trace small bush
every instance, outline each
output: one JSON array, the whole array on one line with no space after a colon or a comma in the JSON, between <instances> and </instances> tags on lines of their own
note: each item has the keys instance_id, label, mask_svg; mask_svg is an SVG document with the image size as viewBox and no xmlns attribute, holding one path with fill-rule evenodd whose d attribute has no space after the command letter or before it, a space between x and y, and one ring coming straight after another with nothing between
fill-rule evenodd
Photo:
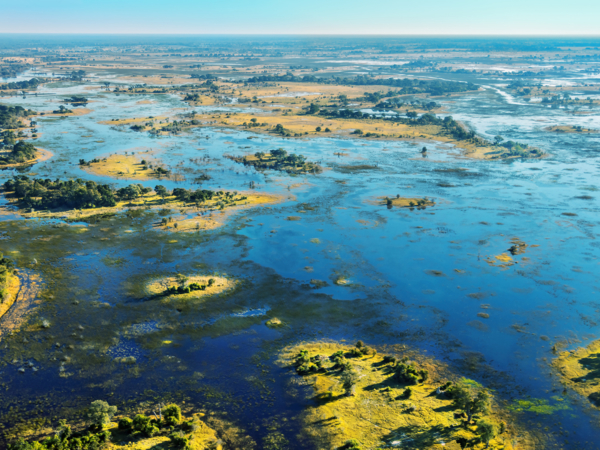
<instances>
[{"instance_id":1,"label":"small bush","mask_svg":"<svg viewBox=\"0 0 600 450\"><path fill-rule=\"evenodd\" d=\"M164 409L162 413L164 422L169 426L173 425L173 426L181 424L181 410L179 406L175 405L170 405Z\"/></svg>"},{"instance_id":2,"label":"small bush","mask_svg":"<svg viewBox=\"0 0 600 450\"><path fill-rule=\"evenodd\" d=\"M412 389L409 387L407 387L403 392L404 397L409 398L411 398L412 394Z\"/></svg>"},{"instance_id":3,"label":"small bush","mask_svg":"<svg viewBox=\"0 0 600 450\"><path fill-rule=\"evenodd\" d=\"M353 450L360 450L362 449L361 445L359 441L355 439L349 439L351 440L347 440L342 448L342 449Z\"/></svg>"},{"instance_id":4,"label":"small bush","mask_svg":"<svg viewBox=\"0 0 600 450\"><path fill-rule=\"evenodd\" d=\"M355 346L359 349L363 347L364 345L364 344L360 339L356 344Z\"/></svg>"},{"instance_id":5,"label":"small bush","mask_svg":"<svg viewBox=\"0 0 600 450\"><path fill-rule=\"evenodd\" d=\"M360 349L356 348L352 348L350 351L350 355L353 357L361 357L362 355L362 353Z\"/></svg>"},{"instance_id":6,"label":"small bush","mask_svg":"<svg viewBox=\"0 0 600 450\"><path fill-rule=\"evenodd\" d=\"M384 363L388 363L395 364L397 360L396 359L394 356L389 356L387 355L383 357L383 361Z\"/></svg>"},{"instance_id":7,"label":"small bush","mask_svg":"<svg viewBox=\"0 0 600 450\"><path fill-rule=\"evenodd\" d=\"M185 448L189 445L190 441L190 439L184 436L183 436L179 433L173 433L169 435L169 437L171 441L176 448L184 449Z\"/></svg>"},{"instance_id":8,"label":"small bush","mask_svg":"<svg viewBox=\"0 0 600 450\"><path fill-rule=\"evenodd\" d=\"M150 422L150 418L142 414L137 414L134 418L132 422L134 432L135 431L144 432L146 428L149 424Z\"/></svg>"}]
</instances>

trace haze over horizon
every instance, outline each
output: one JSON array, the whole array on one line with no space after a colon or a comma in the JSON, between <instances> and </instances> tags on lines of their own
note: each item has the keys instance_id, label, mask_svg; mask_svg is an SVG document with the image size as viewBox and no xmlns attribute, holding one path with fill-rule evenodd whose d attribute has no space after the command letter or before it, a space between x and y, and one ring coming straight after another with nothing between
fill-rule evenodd
<instances>
[{"instance_id":1,"label":"haze over horizon","mask_svg":"<svg viewBox=\"0 0 600 450\"><path fill-rule=\"evenodd\" d=\"M600 12L600 2L589 0L574 0L567 9L559 0L521 2L516 0L482 4L474 0L460 0L456 2L432 0L425 5L416 2L384 0L370 3L366 9L364 2L353 0L305 1L302 5L265 0L258 3L230 0L227 4L186 0L175 0L167 6L155 0L87 2L79 0L58 0L54 2L32 0L26 3L12 2L4 6L4 17L11 17L3 25L0 33L115 34L269 34L438 35L598 35L597 17Z\"/></svg>"}]
</instances>

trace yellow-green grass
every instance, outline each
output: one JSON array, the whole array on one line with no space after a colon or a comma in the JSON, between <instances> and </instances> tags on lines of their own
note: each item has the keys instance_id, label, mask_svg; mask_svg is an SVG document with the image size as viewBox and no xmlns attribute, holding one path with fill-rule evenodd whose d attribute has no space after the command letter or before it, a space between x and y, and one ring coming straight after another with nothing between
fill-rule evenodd
<instances>
[{"instance_id":1,"label":"yellow-green grass","mask_svg":"<svg viewBox=\"0 0 600 450\"><path fill-rule=\"evenodd\" d=\"M398 357L407 356L420 368L428 370L429 378L425 382L410 386L412 394L408 399L404 393L407 386L393 380L391 367L380 354L352 358L347 352L347 359L358 376L353 395L347 395L342 385L342 377L339 370L331 370L326 373L313 373L309 375L293 375L290 381L290 391L298 394L297 385L312 387L314 403L301 413L302 437L321 449L341 448L350 438L359 441L363 450L390 446L415 449L439 448L456 448L457 439L467 439L471 449L484 449L486 444L477 441L476 425L464 426L462 418L456 418L451 398L435 394L436 389L447 381L457 381L462 378L445 364L413 352L407 352L401 345L385 349L387 354ZM497 424L506 423L505 431L489 442L491 449L525 449L542 448L533 436L506 410L493 401L491 409L486 419ZM296 355L302 350L308 350L310 356L322 355L328 357L338 351L349 352L351 346L330 342L296 344L287 348L280 354L279 363L284 366L291 366ZM326 359L321 359L327 368L332 368L333 363Z\"/></svg>"},{"instance_id":2,"label":"yellow-green grass","mask_svg":"<svg viewBox=\"0 0 600 450\"><path fill-rule=\"evenodd\" d=\"M588 346L575 349L577 350L560 352L558 357L552 361L552 366L559 376L562 384L569 387L579 394L588 398L595 393L596 400L590 403L599 408L600 408L600 340L592 341Z\"/></svg>"},{"instance_id":3,"label":"yellow-green grass","mask_svg":"<svg viewBox=\"0 0 600 450\"><path fill-rule=\"evenodd\" d=\"M185 282L185 286L189 286L189 284L194 283L206 286L205 290L197 290L181 294L176 294L160 297L162 301L169 301L173 300L184 301L198 299L209 296L222 293L230 290L234 288L238 282L237 280L215 275L190 275ZM168 288L180 286L176 277L164 277L166 278L155 279L148 282L145 287L145 293L149 296L161 296ZM208 287L209 279L214 279L214 284Z\"/></svg>"}]
</instances>

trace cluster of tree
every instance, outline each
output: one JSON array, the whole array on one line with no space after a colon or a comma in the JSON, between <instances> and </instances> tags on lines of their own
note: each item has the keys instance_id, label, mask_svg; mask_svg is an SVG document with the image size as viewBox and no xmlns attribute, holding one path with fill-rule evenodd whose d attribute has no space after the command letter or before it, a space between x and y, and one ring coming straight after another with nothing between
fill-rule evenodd
<instances>
[{"instance_id":1,"label":"cluster of tree","mask_svg":"<svg viewBox=\"0 0 600 450\"><path fill-rule=\"evenodd\" d=\"M466 83L450 81L434 80L400 79L392 78L382 79L361 75L351 78L343 78L339 77L323 78L310 75L296 76L290 72L283 75L264 75L252 77L247 80L247 83L276 82L308 82L324 84L349 85L378 85L402 88L401 94L408 94L427 93L431 95L441 95L449 93L463 92L471 90L476 90L477 86L471 83Z\"/></svg>"},{"instance_id":2,"label":"cluster of tree","mask_svg":"<svg viewBox=\"0 0 600 450\"><path fill-rule=\"evenodd\" d=\"M18 142L14 144L9 152L1 157L0 158L0 165L15 164L19 164L24 163L31 160L35 158L37 151L35 147L30 143L22 141L18 141Z\"/></svg>"},{"instance_id":3,"label":"cluster of tree","mask_svg":"<svg viewBox=\"0 0 600 450\"><path fill-rule=\"evenodd\" d=\"M40 79L33 78L29 80L20 81L16 82L11 82L4 84L0 84L0 90L15 90L36 89L41 83Z\"/></svg>"},{"instance_id":4,"label":"cluster of tree","mask_svg":"<svg viewBox=\"0 0 600 450\"><path fill-rule=\"evenodd\" d=\"M28 70L31 66L16 60L8 60L4 59L0 65L0 78L15 78L18 74Z\"/></svg>"},{"instance_id":5,"label":"cluster of tree","mask_svg":"<svg viewBox=\"0 0 600 450\"><path fill-rule=\"evenodd\" d=\"M171 295L186 294L195 291L204 291L208 287L214 286L215 281L212 277L207 281L207 285L196 283L191 283L187 286L188 279L185 275L179 274L176 276L176 280L179 286L171 286L166 289L163 293L163 295Z\"/></svg>"},{"instance_id":6,"label":"cluster of tree","mask_svg":"<svg viewBox=\"0 0 600 450\"><path fill-rule=\"evenodd\" d=\"M6 258L0 253L0 303L3 303L8 293L7 289L10 276L14 271L14 265L11 260Z\"/></svg>"},{"instance_id":7,"label":"cluster of tree","mask_svg":"<svg viewBox=\"0 0 600 450\"><path fill-rule=\"evenodd\" d=\"M88 99L86 97L80 96L73 96L69 98L67 98L63 101L66 103L77 104L84 104L84 105L88 103Z\"/></svg>"},{"instance_id":8,"label":"cluster of tree","mask_svg":"<svg viewBox=\"0 0 600 450\"><path fill-rule=\"evenodd\" d=\"M254 153L255 159L250 159L246 157L236 157L230 156L229 158L237 162L252 166L261 169L273 169L296 173L307 172L320 172L321 168L313 162L307 162L305 156L292 153L288 154L286 150L281 148L272 150L269 153L259 152Z\"/></svg>"},{"instance_id":9,"label":"cluster of tree","mask_svg":"<svg viewBox=\"0 0 600 450\"><path fill-rule=\"evenodd\" d=\"M0 105L0 128L5 129L13 129L19 127L19 119L38 114L34 110L27 110L20 106L12 106Z\"/></svg>"},{"instance_id":10,"label":"cluster of tree","mask_svg":"<svg viewBox=\"0 0 600 450\"><path fill-rule=\"evenodd\" d=\"M217 78L215 75L211 74L194 74L194 73L189 77L201 80L216 80Z\"/></svg>"},{"instance_id":11,"label":"cluster of tree","mask_svg":"<svg viewBox=\"0 0 600 450\"><path fill-rule=\"evenodd\" d=\"M133 200L150 192L151 188L146 188L139 184L133 184L117 190L108 185L80 179L66 181L36 178L30 178L24 175L17 175L3 184L4 191L12 192L22 206L26 208L45 209L63 208L72 209L108 207L116 206L118 200Z\"/></svg>"},{"instance_id":12,"label":"cluster of tree","mask_svg":"<svg viewBox=\"0 0 600 450\"><path fill-rule=\"evenodd\" d=\"M74 81L81 81L85 75L87 73L83 70L74 70L68 74L68 78Z\"/></svg>"},{"instance_id":13,"label":"cluster of tree","mask_svg":"<svg viewBox=\"0 0 600 450\"><path fill-rule=\"evenodd\" d=\"M102 400L95 400L89 408L87 415L87 428L77 432L64 420L60 420L54 435L39 441L26 441L22 438L15 442L8 445L8 450L98 450L111 444L112 434L107 428L117 411L117 407L113 406ZM183 421L180 407L176 405L170 405L163 409L159 409L160 416L149 417L143 414L136 415L133 419L125 417L118 420L118 435L129 434L138 437L152 437L160 435L167 435L175 448L184 449L189 448L191 437L187 435L196 429L196 425L191 421ZM119 435L119 440L123 438Z\"/></svg>"}]
</instances>

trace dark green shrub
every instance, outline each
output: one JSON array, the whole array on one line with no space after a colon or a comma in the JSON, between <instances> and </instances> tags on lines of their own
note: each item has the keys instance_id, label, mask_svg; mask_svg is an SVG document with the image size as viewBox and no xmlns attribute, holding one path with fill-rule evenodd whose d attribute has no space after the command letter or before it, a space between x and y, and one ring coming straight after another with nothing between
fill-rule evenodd
<instances>
[{"instance_id":1,"label":"dark green shrub","mask_svg":"<svg viewBox=\"0 0 600 450\"><path fill-rule=\"evenodd\" d=\"M137 414L134 418L132 422L134 431L145 432L146 428L150 425L150 418L142 414Z\"/></svg>"},{"instance_id":2,"label":"dark green shrub","mask_svg":"<svg viewBox=\"0 0 600 450\"><path fill-rule=\"evenodd\" d=\"M418 372L415 366L401 363L396 366L396 371L394 376L397 381L402 382L408 384L418 384L419 380Z\"/></svg>"},{"instance_id":3,"label":"dark green shrub","mask_svg":"<svg viewBox=\"0 0 600 450\"><path fill-rule=\"evenodd\" d=\"M178 433L173 433L169 435L169 437L171 441L176 448L184 449L189 446L190 440L190 439Z\"/></svg>"},{"instance_id":4,"label":"dark green shrub","mask_svg":"<svg viewBox=\"0 0 600 450\"><path fill-rule=\"evenodd\" d=\"M362 449L361 445L359 441L355 439L351 439L346 441L343 447L341 447L342 449L347 450L360 450Z\"/></svg>"},{"instance_id":5,"label":"dark green shrub","mask_svg":"<svg viewBox=\"0 0 600 450\"><path fill-rule=\"evenodd\" d=\"M411 398L412 394L412 389L409 387L407 387L404 391L403 393L404 397L409 398Z\"/></svg>"},{"instance_id":6,"label":"dark green shrub","mask_svg":"<svg viewBox=\"0 0 600 450\"><path fill-rule=\"evenodd\" d=\"M361 348L365 345L364 344L360 339L355 345L359 350Z\"/></svg>"},{"instance_id":7,"label":"dark green shrub","mask_svg":"<svg viewBox=\"0 0 600 450\"><path fill-rule=\"evenodd\" d=\"M130 418L127 417L121 418L118 423L118 429L122 431L131 431L133 427L133 422Z\"/></svg>"},{"instance_id":8,"label":"dark green shrub","mask_svg":"<svg viewBox=\"0 0 600 450\"><path fill-rule=\"evenodd\" d=\"M362 353L360 349L356 348L352 348L350 351L350 355L353 357L361 357L362 355Z\"/></svg>"},{"instance_id":9,"label":"dark green shrub","mask_svg":"<svg viewBox=\"0 0 600 450\"><path fill-rule=\"evenodd\" d=\"M419 374L421 377L421 382L422 382L426 381L429 377L429 373L428 370L424 369L420 369L422 370L419 370Z\"/></svg>"},{"instance_id":10,"label":"dark green shrub","mask_svg":"<svg viewBox=\"0 0 600 450\"><path fill-rule=\"evenodd\" d=\"M385 357L384 355L383 361L384 363L388 363L395 364L397 360L396 359L394 356L390 356L386 355Z\"/></svg>"},{"instance_id":11,"label":"dark green shrub","mask_svg":"<svg viewBox=\"0 0 600 450\"><path fill-rule=\"evenodd\" d=\"M181 410L179 406L173 404L164 409L162 413L165 424L169 426L171 425L175 426L181 423Z\"/></svg>"}]
</instances>

